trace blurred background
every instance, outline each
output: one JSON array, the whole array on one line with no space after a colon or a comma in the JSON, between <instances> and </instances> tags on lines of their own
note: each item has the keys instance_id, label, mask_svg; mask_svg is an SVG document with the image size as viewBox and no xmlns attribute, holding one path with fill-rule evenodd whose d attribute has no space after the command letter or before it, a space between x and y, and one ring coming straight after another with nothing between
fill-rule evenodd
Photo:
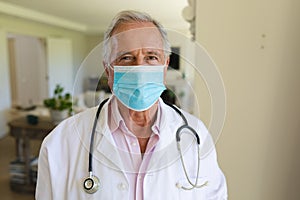
<instances>
[{"instance_id":1,"label":"blurred background","mask_svg":"<svg viewBox=\"0 0 300 200\"><path fill-rule=\"evenodd\" d=\"M61 84L66 92L70 92L76 100L78 112L95 105L103 98L110 95L105 86L100 86L99 81L105 84L105 76L102 78L103 68L101 62L101 44L104 32L113 16L120 10L131 9L146 11L168 28L173 54L171 68L168 77L168 88L177 96L175 101L172 93L167 97L186 110L201 118L209 127L213 109L207 85L201 76L194 70L193 65L197 65L197 53L194 42L203 46L217 66L226 90L226 117L223 129L216 143L219 163L227 179L229 200L265 200L300 199L300 171L300 159L298 154L300 143L300 38L300 2L296 0L264 0L242 1L238 0L218 1L192 0L140 1L104 0L100 1L90 0L83 1L65 0L40 1L36 0L0 0L0 153L1 157L0 192L3 199L33 199L33 195L20 193L17 189L11 190L12 178L15 174L11 172L12 162L19 156L16 147L18 137L12 137L9 122L28 115L47 116L48 112L43 106L43 100L52 96L57 83ZM30 154L37 154L42 138L30 140ZM90 64L84 59L90 56L100 57Z\"/></svg>"}]
</instances>

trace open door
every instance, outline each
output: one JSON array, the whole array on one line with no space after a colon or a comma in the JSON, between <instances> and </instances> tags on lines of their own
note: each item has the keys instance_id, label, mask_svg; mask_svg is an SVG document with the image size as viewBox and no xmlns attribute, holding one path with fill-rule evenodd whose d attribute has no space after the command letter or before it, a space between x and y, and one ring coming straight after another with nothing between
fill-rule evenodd
<instances>
[{"instance_id":1,"label":"open door","mask_svg":"<svg viewBox=\"0 0 300 200\"><path fill-rule=\"evenodd\" d=\"M7 49L6 33L5 31L0 29L0 98L0 138L4 136L8 131L7 123L8 121L7 117L7 113L10 107L10 103L11 101L10 97L9 76L9 72Z\"/></svg>"},{"instance_id":2,"label":"open door","mask_svg":"<svg viewBox=\"0 0 300 200\"><path fill-rule=\"evenodd\" d=\"M9 57L10 73L10 83L12 106L28 107L42 103L43 99L48 98L48 88L46 60L45 40L41 38L31 36L16 34L8 34L7 37Z\"/></svg>"}]
</instances>

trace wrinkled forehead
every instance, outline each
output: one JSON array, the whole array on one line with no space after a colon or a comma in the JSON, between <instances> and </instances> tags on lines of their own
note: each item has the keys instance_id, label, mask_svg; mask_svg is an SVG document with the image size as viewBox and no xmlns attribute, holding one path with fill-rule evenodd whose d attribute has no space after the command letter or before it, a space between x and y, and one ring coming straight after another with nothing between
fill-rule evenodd
<instances>
[{"instance_id":1,"label":"wrinkled forehead","mask_svg":"<svg viewBox=\"0 0 300 200\"><path fill-rule=\"evenodd\" d=\"M143 28L138 28L132 29L117 33L112 35L109 42L111 51L110 61L112 61L116 59L120 54L132 52L141 49L153 49L153 50L161 52L163 54L164 49L163 48L163 44L162 37L159 31L156 27L145 27Z\"/></svg>"}]
</instances>

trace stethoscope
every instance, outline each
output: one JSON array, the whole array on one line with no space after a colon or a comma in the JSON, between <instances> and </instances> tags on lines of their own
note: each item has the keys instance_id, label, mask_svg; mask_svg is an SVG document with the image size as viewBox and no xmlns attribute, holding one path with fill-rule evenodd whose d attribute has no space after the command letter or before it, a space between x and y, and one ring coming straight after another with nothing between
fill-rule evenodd
<instances>
[{"instance_id":1,"label":"stethoscope","mask_svg":"<svg viewBox=\"0 0 300 200\"><path fill-rule=\"evenodd\" d=\"M164 102L176 111L182 118L184 122L184 125L180 126L177 130L176 132L176 136L177 148L179 152L183 170L184 170L185 175L187 180L190 185L190 187L180 186L182 185L178 185L176 186L185 190L191 190L195 188L200 188L207 185L207 182L203 183L205 184L198 185L198 181L200 168L200 138L195 130L190 126L189 126L187 121L185 117L181 111L178 108L171 104ZM191 131L196 139L197 145L198 156L197 171L195 182L192 182L190 178L187 173L182 154L180 142L180 139L182 132L185 128ZM89 176L84 180L83 185L84 191L90 194L92 194L96 192L100 187L100 181L98 177L93 174L92 164L93 160L93 147L95 131L97 123L101 110L104 105L109 99L105 99L105 100L101 102L97 110L93 125L91 137L90 141L89 158L89 163L88 168Z\"/></svg>"}]
</instances>

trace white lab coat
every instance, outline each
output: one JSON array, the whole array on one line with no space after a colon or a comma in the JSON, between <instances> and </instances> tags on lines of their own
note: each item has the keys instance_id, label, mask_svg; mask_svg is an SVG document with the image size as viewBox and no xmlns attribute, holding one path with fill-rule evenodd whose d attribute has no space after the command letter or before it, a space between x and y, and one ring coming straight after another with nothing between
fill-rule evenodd
<instances>
[{"instance_id":1,"label":"white lab coat","mask_svg":"<svg viewBox=\"0 0 300 200\"><path fill-rule=\"evenodd\" d=\"M60 123L45 139L41 147L38 166L38 178L36 192L36 199L41 200L52 199L56 200L97 199L114 200L129 199L128 190L129 187L125 172L127 166L123 166L118 151L114 146L114 141L107 124L107 117L108 103L106 103L102 109L96 128L93 157L93 169L94 173L100 180L100 188L95 194L87 194L83 189L83 181L88 175L88 158L91 132L93 123L97 108L91 108L68 119ZM183 190L180 186L189 186L182 167L176 145L175 134L178 127L184 123L179 114L160 100L161 108L160 139L151 158L148 169L144 179L144 200L150 199L157 200L195 199L212 200L222 200L227 199L227 190L225 178L217 163L215 148L209 144L212 148L208 151L201 153L200 174L198 178L198 184L202 184L208 181L206 186L202 188L190 190L191 191ZM195 182L197 168L197 154L195 140L190 134L182 134L181 141L184 159L189 176ZM210 142L212 145L211 138L202 122L186 112L183 112L189 123L198 133L201 139L201 148Z\"/></svg>"}]
</instances>

